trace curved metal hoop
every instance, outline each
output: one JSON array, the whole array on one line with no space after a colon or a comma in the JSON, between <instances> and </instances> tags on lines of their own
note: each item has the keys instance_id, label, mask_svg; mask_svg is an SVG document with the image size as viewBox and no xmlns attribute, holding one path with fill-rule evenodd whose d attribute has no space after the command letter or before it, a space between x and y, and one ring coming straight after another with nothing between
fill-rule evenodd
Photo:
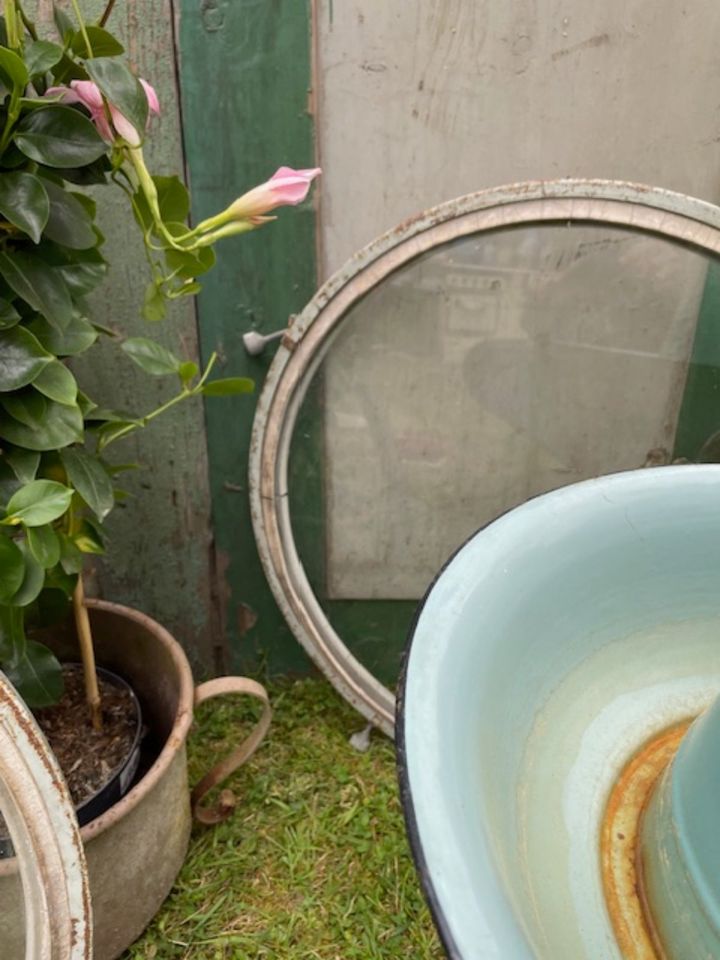
<instances>
[{"instance_id":1,"label":"curved metal hoop","mask_svg":"<svg viewBox=\"0 0 720 960\"><path fill-rule=\"evenodd\" d=\"M0 672L0 808L7 823L18 860L25 902L26 943L25 960L92 960L92 943L90 896L83 848L72 803L56 761L39 732L34 720L4 676Z\"/></svg>"},{"instance_id":2,"label":"curved metal hoop","mask_svg":"<svg viewBox=\"0 0 720 960\"><path fill-rule=\"evenodd\" d=\"M288 329L270 367L257 408L253 427L249 472L252 519L260 557L274 596L296 638L340 693L373 724L392 737L394 725L394 696L346 648L324 613L309 584L294 541L288 503L288 456L297 415L315 371L324 357L331 338L355 303L388 275L431 248L457 238L509 226L575 221L619 226L676 240L715 255L720 254L720 208L702 201L657 188L613 181L591 180L560 180L518 184L465 196L432 209L379 238L357 254L322 287Z\"/></svg>"}]
</instances>

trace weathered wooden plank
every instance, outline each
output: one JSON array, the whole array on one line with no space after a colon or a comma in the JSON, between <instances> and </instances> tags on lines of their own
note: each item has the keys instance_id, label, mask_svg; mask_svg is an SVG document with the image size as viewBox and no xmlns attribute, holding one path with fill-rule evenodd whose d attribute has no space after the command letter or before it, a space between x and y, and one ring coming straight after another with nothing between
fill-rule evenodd
<instances>
[{"instance_id":1,"label":"weathered wooden plank","mask_svg":"<svg viewBox=\"0 0 720 960\"><path fill-rule=\"evenodd\" d=\"M185 144L193 197L193 214L197 220L218 211L249 187L267 178L282 163L299 168L313 165L313 131L308 106L310 77L308 0L180 0L181 77ZM256 554L247 496L247 460L254 402L245 397L208 401L206 415L218 574L222 577L226 625L235 664L246 670L263 663L270 671L304 669L308 663L274 605ZM285 326L289 315L302 308L315 289L314 213L310 202L299 209L281 212L277 222L245 237L227 242L218 251L218 264L199 299L200 336L204 355L219 349L223 373L253 376L260 387L270 357L249 358L244 351L241 336L248 328L269 332Z\"/></svg>"},{"instance_id":2,"label":"weathered wooden plank","mask_svg":"<svg viewBox=\"0 0 720 960\"><path fill-rule=\"evenodd\" d=\"M203 411L200 403L192 401L175 408L144 433L114 447L117 462L139 462L143 468L128 476L126 487L133 496L111 516L107 525L111 539L108 557L96 565L93 587L103 597L135 606L164 623L182 643L199 674L212 673L223 660L223 640L213 629L210 513ZM190 359L198 357L195 306L188 300L176 305L166 323L149 328L139 315L148 272L138 232L121 191L100 190L99 221L107 239L105 253L111 264L109 277L93 303L95 319L125 334L151 336ZM157 88L163 115L154 119L145 152L150 166L157 173L182 172L183 166L178 92L176 88L172 0L127 0L116 5L109 26L127 41L128 53L138 72ZM81 383L86 392L106 405L138 412L148 411L173 394L175 383L143 374L110 343L92 351L88 361L78 366ZM96 16L105 4L82 0L81 7L90 17ZM40 0L38 15L46 21L52 16L50 0ZM71 13L69 2L60 4Z\"/></svg>"},{"instance_id":3,"label":"weathered wooden plank","mask_svg":"<svg viewBox=\"0 0 720 960\"><path fill-rule=\"evenodd\" d=\"M717 49L720 32L720 5L640 0L516 0L511 4L480 0L420 0L406 5L382 0L317 0L319 155L325 170L321 227L323 277L384 230L434 204L484 188L517 181L569 176L613 178L655 184L714 201L720 197L720 148L715 110L720 73Z\"/></svg>"}]
</instances>

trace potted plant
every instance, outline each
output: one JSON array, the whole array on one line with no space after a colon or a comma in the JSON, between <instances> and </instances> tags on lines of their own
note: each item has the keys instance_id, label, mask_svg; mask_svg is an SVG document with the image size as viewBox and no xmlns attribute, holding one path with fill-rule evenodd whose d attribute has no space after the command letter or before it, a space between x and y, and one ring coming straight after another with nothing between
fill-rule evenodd
<instances>
[{"instance_id":1,"label":"potted plant","mask_svg":"<svg viewBox=\"0 0 720 960\"><path fill-rule=\"evenodd\" d=\"M38 717L65 768L83 822L96 919L96 958L114 957L140 932L167 893L185 854L189 825L184 745L194 702L224 692L246 692L264 701L263 718L246 742L194 789L194 801L201 820L220 820L233 806L227 795L214 810L199 806L200 797L254 750L269 722L269 704L261 686L243 678L223 678L194 689L187 661L171 635L143 614L99 601L85 601L82 574L84 557L105 551L103 524L120 495L116 481L124 466L113 461L114 446L180 402L195 397L245 393L254 386L247 378L214 378L214 353L203 370L147 337L123 339L90 317L85 297L101 283L107 269L93 202L83 188L93 184L123 191L131 205L150 265L143 314L150 322L163 319L167 301L198 293L200 276L213 267L216 241L260 227L273 207L303 201L318 170L283 169L212 218L190 228L188 193L179 177L152 177L141 150L152 113L160 111L154 89L125 65L121 43L106 28L112 0L98 22L86 25L74 0L75 20L55 9L56 39L41 38L18 0L4 0L4 17L0 23L0 508L0 666ZM72 360L106 337L149 375L175 378L175 389L157 409L129 414L107 409L102 397L86 395L72 371ZM0 934L8 960L21 956L22 908L12 859L0 860ZM98 680L95 655L107 670ZM72 609L70 629L64 616Z\"/></svg>"}]
</instances>

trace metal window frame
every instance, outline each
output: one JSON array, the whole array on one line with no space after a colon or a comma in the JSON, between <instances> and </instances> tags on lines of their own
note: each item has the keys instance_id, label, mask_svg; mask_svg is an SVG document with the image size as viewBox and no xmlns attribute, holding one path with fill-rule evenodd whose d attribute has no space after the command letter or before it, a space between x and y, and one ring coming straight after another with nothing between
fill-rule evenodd
<instances>
[{"instance_id":1,"label":"metal window frame","mask_svg":"<svg viewBox=\"0 0 720 960\"><path fill-rule=\"evenodd\" d=\"M326 283L288 327L267 374L254 419L249 460L249 484L252 521L261 561L274 597L295 637L334 686L369 722L393 737L396 698L347 649L324 613L308 581L294 539L288 501L288 457L296 419L311 380L352 306L387 276L433 247L459 238L505 227L546 223L581 222L622 227L675 240L715 255L720 254L720 209L710 203L656 187L617 181L567 179L514 184L465 196L436 207L396 227L356 254Z\"/></svg>"}]
</instances>

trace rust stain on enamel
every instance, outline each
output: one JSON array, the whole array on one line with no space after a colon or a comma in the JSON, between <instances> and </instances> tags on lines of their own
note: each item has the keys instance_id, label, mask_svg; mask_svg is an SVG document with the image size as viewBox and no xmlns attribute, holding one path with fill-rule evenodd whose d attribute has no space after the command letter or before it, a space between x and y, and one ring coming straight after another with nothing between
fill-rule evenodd
<instances>
[{"instance_id":1,"label":"rust stain on enamel","mask_svg":"<svg viewBox=\"0 0 720 960\"><path fill-rule=\"evenodd\" d=\"M604 891L608 910L618 944L626 960L664 960L664 954L655 937L644 906L638 838L642 816L653 789L660 776L673 758L690 724L689 720L664 731L645 744L626 766L610 795L604 816L601 835L601 862Z\"/></svg>"}]
</instances>

